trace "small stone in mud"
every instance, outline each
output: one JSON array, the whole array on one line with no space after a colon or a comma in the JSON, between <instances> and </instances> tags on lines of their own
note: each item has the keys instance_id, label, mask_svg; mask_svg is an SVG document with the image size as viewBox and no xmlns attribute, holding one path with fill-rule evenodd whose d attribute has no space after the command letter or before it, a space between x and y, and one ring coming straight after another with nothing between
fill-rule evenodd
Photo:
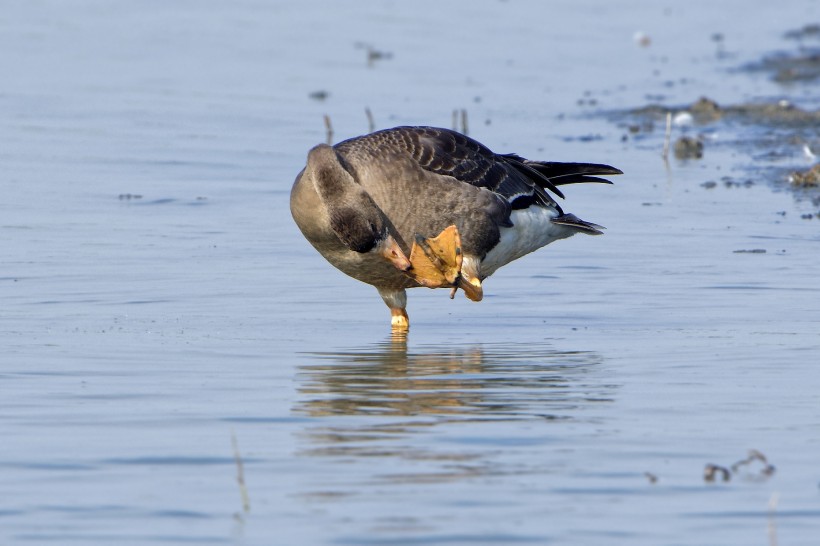
<instances>
[{"instance_id":1,"label":"small stone in mud","mask_svg":"<svg viewBox=\"0 0 820 546\"><path fill-rule=\"evenodd\" d=\"M800 172L794 172L789 176L789 180L793 186L805 188L814 187L820 187L820 162L808 170Z\"/></svg>"},{"instance_id":2,"label":"small stone in mud","mask_svg":"<svg viewBox=\"0 0 820 546\"><path fill-rule=\"evenodd\" d=\"M125 194L119 194L118 199L123 200L140 199L144 196L137 194L123 193Z\"/></svg>"},{"instance_id":3,"label":"small stone in mud","mask_svg":"<svg viewBox=\"0 0 820 546\"><path fill-rule=\"evenodd\" d=\"M768 251L765 249L761 249L757 248L759 249L741 249L733 251L733 253L740 253L759 254L764 254Z\"/></svg>"},{"instance_id":4,"label":"small stone in mud","mask_svg":"<svg viewBox=\"0 0 820 546\"><path fill-rule=\"evenodd\" d=\"M787 38L801 40L807 38L816 38L820 39L820 24L813 23L806 25L800 29L787 32L785 35Z\"/></svg>"},{"instance_id":5,"label":"small stone in mud","mask_svg":"<svg viewBox=\"0 0 820 546\"><path fill-rule=\"evenodd\" d=\"M703 157L703 142L695 138L684 136L676 140L674 147L674 154L677 159L699 159Z\"/></svg>"},{"instance_id":6,"label":"small stone in mud","mask_svg":"<svg viewBox=\"0 0 820 546\"><path fill-rule=\"evenodd\" d=\"M650 133L654 131L654 124L652 120L644 120L639 123L628 124L626 127L628 132L631 134Z\"/></svg>"},{"instance_id":7,"label":"small stone in mud","mask_svg":"<svg viewBox=\"0 0 820 546\"><path fill-rule=\"evenodd\" d=\"M742 188L740 187L749 188L754 185L754 181L750 179L743 181L739 181L735 180L727 176L721 178L726 188Z\"/></svg>"},{"instance_id":8,"label":"small stone in mud","mask_svg":"<svg viewBox=\"0 0 820 546\"><path fill-rule=\"evenodd\" d=\"M329 97L329 92L328 92L324 90L319 90L312 92L309 94L309 98L319 101L323 101Z\"/></svg>"},{"instance_id":9,"label":"small stone in mud","mask_svg":"<svg viewBox=\"0 0 820 546\"><path fill-rule=\"evenodd\" d=\"M698 123L706 123L720 119L723 114L719 105L714 101L706 97L702 97L692 105L689 109Z\"/></svg>"},{"instance_id":10,"label":"small stone in mud","mask_svg":"<svg viewBox=\"0 0 820 546\"><path fill-rule=\"evenodd\" d=\"M712 189L716 187L717 183L713 181L709 181L702 183L701 186L706 189Z\"/></svg>"},{"instance_id":11,"label":"small stone in mud","mask_svg":"<svg viewBox=\"0 0 820 546\"><path fill-rule=\"evenodd\" d=\"M647 47L651 45L651 37L646 33L642 31L636 31L633 35L633 41L638 45L642 47Z\"/></svg>"}]
</instances>

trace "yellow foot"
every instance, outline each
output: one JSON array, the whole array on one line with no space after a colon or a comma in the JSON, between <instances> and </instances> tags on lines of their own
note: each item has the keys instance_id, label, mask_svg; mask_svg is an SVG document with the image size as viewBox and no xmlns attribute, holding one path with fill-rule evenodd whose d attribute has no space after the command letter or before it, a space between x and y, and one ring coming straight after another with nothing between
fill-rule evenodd
<instances>
[{"instance_id":1,"label":"yellow foot","mask_svg":"<svg viewBox=\"0 0 820 546\"><path fill-rule=\"evenodd\" d=\"M462 288L467 298L473 301L480 301L483 297L483 291L478 272L478 262L474 260L465 260L462 252L460 235L455 225L450 225L437 236L428 240L418 235L412 247L409 260L413 267L406 273L423 286L430 288L451 287L450 299L454 297L457 289Z\"/></svg>"},{"instance_id":2,"label":"yellow foot","mask_svg":"<svg viewBox=\"0 0 820 546\"><path fill-rule=\"evenodd\" d=\"M454 224L444 229L437 237L426 239L418 235L413 244L409 260L412 265L411 270L407 272L420 284L429 288L450 287L455 286L461 273L462 259L461 242L459 232Z\"/></svg>"},{"instance_id":3,"label":"yellow foot","mask_svg":"<svg viewBox=\"0 0 820 546\"><path fill-rule=\"evenodd\" d=\"M483 290L481 282L478 278L471 277L462 272L462 276L458 279L458 288L461 288L464 292L466 297L472 301L478 302L482 300L483 296Z\"/></svg>"},{"instance_id":4,"label":"yellow foot","mask_svg":"<svg viewBox=\"0 0 820 546\"><path fill-rule=\"evenodd\" d=\"M393 332L407 332L409 329L409 319L405 309L399 308L391 308L391 326Z\"/></svg>"},{"instance_id":5,"label":"yellow foot","mask_svg":"<svg viewBox=\"0 0 820 546\"><path fill-rule=\"evenodd\" d=\"M480 279L471 277L462 270L462 274L457 280L456 285L452 287L450 294L450 299L454 299L456 292L460 288L465 292L465 296L472 301L477 302L483 300L483 290Z\"/></svg>"}]
</instances>

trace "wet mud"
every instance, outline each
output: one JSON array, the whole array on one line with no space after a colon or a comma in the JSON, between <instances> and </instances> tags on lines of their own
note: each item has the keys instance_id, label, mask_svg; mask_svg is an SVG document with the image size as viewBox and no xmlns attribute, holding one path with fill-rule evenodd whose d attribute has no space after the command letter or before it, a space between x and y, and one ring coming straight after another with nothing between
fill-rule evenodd
<instances>
[{"instance_id":1,"label":"wet mud","mask_svg":"<svg viewBox=\"0 0 820 546\"><path fill-rule=\"evenodd\" d=\"M793 44L793 48L768 54L758 61L744 66L744 70L765 73L775 82L783 84L803 84L817 82L820 78L820 24L808 24L804 27L786 32L784 37Z\"/></svg>"},{"instance_id":2,"label":"wet mud","mask_svg":"<svg viewBox=\"0 0 820 546\"><path fill-rule=\"evenodd\" d=\"M792 191L797 199L807 200L820 208L820 111L811 90L820 76L820 25L807 25L784 34L784 41L792 49L768 53L758 60L729 70L728 77L740 80L763 72L773 81L781 85L782 94L743 102L723 104L708 96L702 96L690 103L670 105L653 102L638 107L606 114L623 130L622 141L645 147L649 142L657 146L663 137L677 161L698 161L711 150L722 149L745 156L747 160L739 167L740 171L767 183L774 189ZM727 186L750 187L754 183L723 176L722 180ZM712 180L705 180L701 186L709 190L718 184ZM820 217L820 211L815 214L803 214L804 219Z\"/></svg>"}]
</instances>

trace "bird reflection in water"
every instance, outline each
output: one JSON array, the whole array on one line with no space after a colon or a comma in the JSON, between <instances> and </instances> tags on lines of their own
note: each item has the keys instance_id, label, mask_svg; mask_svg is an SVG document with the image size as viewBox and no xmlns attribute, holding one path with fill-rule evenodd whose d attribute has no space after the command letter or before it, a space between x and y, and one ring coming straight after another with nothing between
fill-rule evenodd
<instances>
[{"instance_id":1,"label":"bird reflection in water","mask_svg":"<svg viewBox=\"0 0 820 546\"><path fill-rule=\"evenodd\" d=\"M519 419L537 416L548 418L567 418L579 405L610 400L611 385L589 384L591 370L601 363L601 356L592 352L561 352L546 343L499 344L428 346L408 347L406 335L395 335L390 340L364 348L331 352L305 353L309 361L300 367L301 399L294 411L312 416L349 415L436 416L442 419L455 417L464 418Z\"/></svg>"},{"instance_id":2,"label":"bird reflection in water","mask_svg":"<svg viewBox=\"0 0 820 546\"><path fill-rule=\"evenodd\" d=\"M533 436L528 424L513 426L512 421L544 423L586 418L582 414L587 407L610 403L615 386L598 382L608 374L594 372L603 360L596 352L559 352L546 343L416 346L409 349L406 337L399 337L361 349L303 354L307 362L300 367L300 399L293 411L316 419L303 430L300 455L335 460L339 462L385 460L386 467L365 466L362 480L369 481L374 471L380 481L403 483L449 482L498 473L504 465L491 454L510 442L539 442L546 430ZM471 447L459 442L442 442L440 438L467 432L479 442ZM422 466L389 470L386 460L403 463L412 461ZM440 428L441 435L419 435ZM355 480L346 465L346 479Z\"/></svg>"}]
</instances>

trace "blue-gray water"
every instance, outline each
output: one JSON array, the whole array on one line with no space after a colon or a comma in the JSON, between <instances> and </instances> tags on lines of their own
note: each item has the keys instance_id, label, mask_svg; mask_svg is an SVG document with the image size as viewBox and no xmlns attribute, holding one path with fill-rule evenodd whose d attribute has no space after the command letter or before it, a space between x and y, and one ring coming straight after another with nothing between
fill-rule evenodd
<instances>
[{"instance_id":1,"label":"blue-gray water","mask_svg":"<svg viewBox=\"0 0 820 546\"><path fill-rule=\"evenodd\" d=\"M472 545L476 544L811 545L820 537L820 230L813 201L774 189L749 150L716 145L725 135L711 134L703 161L662 163L663 131L622 143L626 130L598 114L659 101L675 106L706 95L725 103L781 97L817 109L816 86L778 86L764 75L735 69L787 44L782 33L819 19L817 2L440 2L136 2L6 1L0 21L0 302L0 492L0 543L12 544ZM628 173L611 186L568 187L565 209L609 228L604 237L573 237L512 264L488 280L480 305L427 289L410 292L412 331L404 343L389 338L389 313L373 289L336 273L301 237L288 214L288 192L309 148L326 138L322 115L330 115L337 140L367 132L367 107L379 128L402 124L450 125L453 109L467 109L470 134L494 149L540 159L611 163ZM705 464L732 465L751 449L760 450L777 469L767 477L759 460L742 466L729 482L704 483ZM244 511L231 437L241 453L250 509ZM792 154L765 163L809 167L796 143ZM726 187L723 176L756 182L750 187ZM648 48L632 39L639 30L652 38ZM385 54L368 63L368 50Z\"/></svg>"}]
</instances>

